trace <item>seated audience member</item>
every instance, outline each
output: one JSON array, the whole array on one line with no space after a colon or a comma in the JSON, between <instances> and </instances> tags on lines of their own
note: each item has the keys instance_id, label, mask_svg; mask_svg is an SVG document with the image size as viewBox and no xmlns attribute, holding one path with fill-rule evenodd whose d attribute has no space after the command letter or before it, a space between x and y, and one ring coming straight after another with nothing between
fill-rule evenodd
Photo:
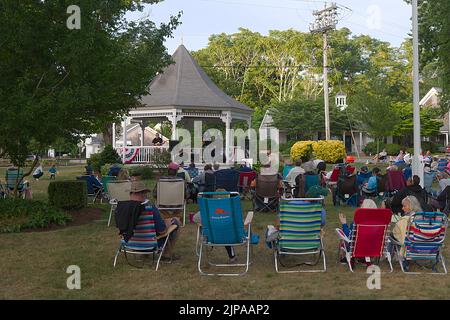
<instances>
[{"instance_id":1,"label":"seated audience member","mask_svg":"<svg viewBox=\"0 0 450 320\"><path fill-rule=\"evenodd\" d=\"M342 226L342 229L344 233L347 237L350 237L351 232L353 228L353 223L350 224L350 227L347 223L346 217L343 213L339 213L338 218L339 216L339 220ZM371 208L376 209L377 207L376 203L371 199L365 199L361 205L361 208Z\"/></svg>"},{"instance_id":2,"label":"seated audience member","mask_svg":"<svg viewBox=\"0 0 450 320\"><path fill-rule=\"evenodd\" d=\"M367 194L376 194L377 192L378 180L381 173L381 170L377 167L375 167L372 171L372 175L368 180L367 184L364 184L362 187L362 191Z\"/></svg>"},{"instance_id":3,"label":"seated audience member","mask_svg":"<svg viewBox=\"0 0 450 320\"><path fill-rule=\"evenodd\" d=\"M388 161L387 160L387 156L388 156L386 151L384 148L380 153L374 156L373 159L374 160L377 162L379 161L384 162Z\"/></svg>"},{"instance_id":4,"label":"seated audience member","mask_svg":"<svg viewBox=\"0 0 450 320\"><path fill-rule=\"evenodd\" d=\"M300 174L305 174L305 170L302 167L302 162L299 158L295 163L295 167L292 168L287 175L285 179L285 181L287 181L291 187L294 187L295 185L295 178Z\"/></svg>"},{"instance_id":5,"label":"seated audience member","mask_svg":"<svg viewBox=\"0 0 450 320\"><path fill-rule=\"evenodd\" d=\"M216 162L215 162L212 167L214 171L216 171L220 170L220 164Z\"/></svg>"},{"instance_id":6,"label":"seated audience member","mask_svg":"<svg viewBox=\"0 0 450 320\"><path fill-rule=\"evenodd\" d=\"M43 170L42 166L38 161L37 166L33 173L33 178L38 181L40 177L42 177L44 173Z\"/></svg>"},{"instance_id":7,"label":"seated audience member","mask_svg":"<svg viewBox=\"0 0 450 320\"><path fill-rule=\"evenodd\" d=\"M113 176L117 177L121 169L121 165L119 164L113 164L110 168L107 175L109 176Z\"/></svg>"},{"instance_id":8,"label":"seated audience member","mask_svg":"<svg viewBox=\"0 0 450 320\"><path fill-rule=\"evenodd\" d=\"M240 172L249 172L253 171L248 165L247 167L247 163L245 161L240 164L238 169L236 169Z\"/></svg>"},{"instance_id":9,"label":"seated audience member","mask_svg":"<svg viewBox=\"0 0 450 320\"><path fill-rule=\"evenodd\" d=\"M410 219L413 214L417 212L423 212L423 208L421 207L420 203L416 197L412 196L406 196L402 201L402 208L404 215L396 223L393 229L392 233L392 237L399 243L403 246L405 238L407 226Z\"/></svg>"},{"instance_id":10,"label":"seated audience member","mask_svg":"<svg viewBox=\"0 0 450 320\"><path fill-rule=\"evenodd\" d=\"M326 168L326 164L324 161L320 160L317 163L316 167L317 169L317 173L319 176L320 186L325 187L326 187L326 183L327 179L326 180L327 173Z\"/></svg>"},{"instance_id":11,"label":"seated audience member","mask_svg":"<svg viewBox=\"0 0 450 320\"><path fill-rule=\"evenodd\" d=\"M204 171L192 180L193 183L196 188L197 192L213 192L215 188L215 186L210 186L206 183L208 182L207 175L209 175L209 177L214 177L214 171L211 164L206 164L204 167Z\"/></svg>"},{"instance_id":12,"label":"seated audience member","mask_svg":"<svg viewBox=\"0 0 450 320\"><path fill-rule=\"evenodd\" d=\"M177 230L171 233L169 240L160 260L168 262L180 259L179 257L173 253L178 234L179 226L182 224L178 218L172 217L164 219L157 207L146 198L150 190L140 181L133 181L131 187L130 200L119 204L122 204L117 208L116 217L122 217L118 219L131 219L128 224L125 220L125 225L127 226L126 235L131 235L136 225L145 224L145 216L149 214L153 215L153 219L157 236L167 233L167 228L172 224L177 226ZM158 244L161 248L165 240L164 238L158 240ZM129 240L133 240L133 236L131 236ZM118 220L118 227L120 223Z\"/></svg>"},{"instance_id":13,"label":"seated audience member","mask_svg":"<svg viewBox=\"0 0 450 320\"><path fill-rule=\"evenodd\" d=\"M182 164L181 162L179 166L178 164L177 174L182 174L183 172L184 176L184 180L187 182L191 182L191 178L188 172L184 169L183 165L184 165L183 161Z\"/></svg>"},{"instance_id":14,"label":"seated audience member","mask_svg":"<svg viewBox=\"0 0 450 320\"><path fill-rule=\"evenodd\" d=\"M121 168L117 176L117 180L120 181L129 181L130 179L129 170L124 167L122 168Z\"/></svg>"},{"instance_id":15,"label":"seated audience member","mask_svg":"<svg viewBox=\"0 0 450 320\"><path fill-rule=\"evenodd\" d=\"M403 158L404 162L408 165L411 164L412 157L410 153L407 151L406 150Z\"/></svg>"},{"instance_id":16,"label":"seated audience member","mask_svg":"<svg viewBox=\"0 0 450 320\"><path fill-rule=\"evenodd\" d=\"M155 146L161 146L163 144L163 140L160 136L159 133L156 133L155 137L152 141L152 144Z\"/></svg>"},{"instance_id":17,"label":"seated audience member","mask_svg":"<svg viewBox=\"0 0 450 320\"><path fill-rule=\"evenodd\" d=\"M439 193L437 197L431 199L431 204L434 209L439 210L447 215L449 215L450 211L450 207L446 204L449 203L450 206L450 185L446 187L445 188L445 189Z\"/></svg>"},{"instance_id":18,"label":"seated audience member","mask_svg":"<svg viewBox=\"0 0 450 320\"><path fill-rule=\"evenodd\" d=\"M389 206L394 213L402 213L402 201L405 197L410 196L414 196L420 203L422 208L428 208L427 201L427 194L425 190L420 186L420 179L416 174L412 178L408 179L406 183L406 187L396 193L389 202Z\"/></svg>"},{"instance_id":19,"label":"seated audience member","mask_svg":"<svg viewBox=\"0 0 450 320\"><path fill-rule=\"evenodd\" d=\"M199 175L199 171L196 167L194 162L191 162L188 169L186 170L188 173L191 179L192 179Z\"/></svg>"},{"instance_id":20,"label":"seated audience member","mask_svg":"<svg viewBox=\"0 0 450 320\"><path fill-rule=\"evenodd\" d=\"M443 173L439 173L436 176L437 181L438 179L438 186L437 194L441 193L446 187L450 185L450 179L447 174Z\"/></svg>"}]
</instances>

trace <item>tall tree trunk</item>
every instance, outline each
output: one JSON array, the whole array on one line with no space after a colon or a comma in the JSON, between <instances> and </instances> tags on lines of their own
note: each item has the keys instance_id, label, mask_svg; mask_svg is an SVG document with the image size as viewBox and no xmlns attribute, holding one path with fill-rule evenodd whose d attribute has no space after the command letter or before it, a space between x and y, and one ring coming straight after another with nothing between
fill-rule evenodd
<instances>
[{"instance_id":1,"label":"tall tree trunk","mask_svg":"<svg viewBox=\"0 0 450 320\"><path fill-rule=\"evenodd\" d=\"M112 124L107 124L102 133L103 134L103 138L105 146L108 145L112 145Z\"/></svg>"}]
</instances>

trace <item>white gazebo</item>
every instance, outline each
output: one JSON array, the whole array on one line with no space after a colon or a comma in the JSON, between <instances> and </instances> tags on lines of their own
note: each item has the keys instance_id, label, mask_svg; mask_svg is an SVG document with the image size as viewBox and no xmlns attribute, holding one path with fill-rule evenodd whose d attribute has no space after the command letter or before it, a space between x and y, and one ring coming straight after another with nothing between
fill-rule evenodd
<instances>
[{"instance_id":1,"label":"white gazebo","mask_svg":"<svg viewBox=\"0 0 450 320\"><path fill-rule=\"evenodd\" d=\"M170 121L172 126L172 133L171 140L177 140L177 124L182 122L183 127L192 128L194 120L205 120L210 124L225 123L225 152L228 163L240 160L233 157L231 130L232 124L239 121L246 121L250 129L253 110L229 96L216 86L194 59L183 45L180 45L172 57L174 63L169 66L150 83L148 90L151 94L141 97L141 106L130 111L123 122L123 127L130 123L141 123L143 129L148 121L159 122ZM128 146L126 151L127 157L140 152L146 154L145 159L138 162L151 162L151 156L156 149L169 148L168 144L162 147L152 146ZM123 155L124 146L115 148Z\"/></svg>"}]
</instances>

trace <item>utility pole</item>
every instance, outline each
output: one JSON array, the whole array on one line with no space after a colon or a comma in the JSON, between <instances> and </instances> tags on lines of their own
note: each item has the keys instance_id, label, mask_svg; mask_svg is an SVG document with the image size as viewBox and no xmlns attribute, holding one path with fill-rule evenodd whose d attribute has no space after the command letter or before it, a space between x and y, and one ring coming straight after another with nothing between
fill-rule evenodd
<instances>
[{"instance_id":1,"label":"utility pole","mask_svg":"<svg viewBox=\"0 0 450 320\"><path fill-rule=\"evenodd\" d=\"M419 176L422 187L423 185L424 169L423 164L419 161L419 156L421 152L421 129L420 125L419 84L419 46L418 23L418 0L412 0L412 20L413 42L413 119L414 153L412 167L413 174Z\"/></svg>"},{"instance_id":2,"label":"utility pole","mask_svg":"<svg viewBox=\"0 0 450 320\"><path fill-rule=\"evenodd\" d=\"M323 48L323 73L324 93L325 115L325 130L326 140L330 140L331 138L330 122L329 111L329 98L328 75L328 63L327 54L328 46L327 31L335 29L338 21L337 18L337 5L333 2L329 8L325 3L325 8L321 10L312 12L316 19L314 23L310 25L310 31L313 33L319 33L323 34L323 39L324 43Z\"/></svg>"}]
</instances>

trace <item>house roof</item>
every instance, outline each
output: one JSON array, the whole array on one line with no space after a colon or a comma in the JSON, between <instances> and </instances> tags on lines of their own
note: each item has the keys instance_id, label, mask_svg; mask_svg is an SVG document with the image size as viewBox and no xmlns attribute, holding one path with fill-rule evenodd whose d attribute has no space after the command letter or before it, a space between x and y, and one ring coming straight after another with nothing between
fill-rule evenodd
<instances>
[{"instance_id":1,"label":"house roof","mask_svg":"<svg viewBox=\"0 0 450 320\"><path fill-rule=\"evenodd\" d=\"M137 109L150 109L154 107L165 108L190 108L214 110L218 111L229 110L247 114L251 114L253 110L247 106L237 101L226 94L216 86L194 59L183 45L180 45L171 58L176 62L167 67L164 72L156 76L149 86L149 90L150 94L142 97L141 102L142 106Z\"/></svg>"},{"instance_id":2,"label":"house roof","mask_svg":"<svg viewBox=\"0 0 450 320\"><path fill-rule=\"evenodd\" d=\"M421 100L419 103L420 106L425 106L429 104L429 102L433 103L432 99L439 96L441 94L442 90L441 88L436 87L432 87L427 93Z\"/></svg>"}]
</instances>

